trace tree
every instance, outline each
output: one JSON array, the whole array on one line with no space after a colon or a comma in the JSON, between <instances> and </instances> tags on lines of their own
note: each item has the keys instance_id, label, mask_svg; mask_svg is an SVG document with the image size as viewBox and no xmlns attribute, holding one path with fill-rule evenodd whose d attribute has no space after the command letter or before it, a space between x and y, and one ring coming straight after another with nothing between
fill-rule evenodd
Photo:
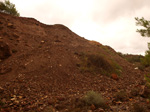
<instances>
[{"instance_id":1,"label":"tree","mask_svg":"<svg viewBox=\"0 0 150 112\"><path fill-rule=\"evenodd\" d=\"M5 0L5 2L0 2L0 12L2 12L16 16L20 16L20 15L16 9L15 4L11 3L10 2L9 0Z\"/></svg>"},{"instance_id":2,"label":"tree","mask_svg":"<svg viewBox=\"0 0 150 112\"><path fill-rule=\"evenodd\" d=\"M144 18L143 16L140 20L137 16L135 19L136 21L136 25L138 26L142 26L146 29L137 29L137 33L138 32L142 35L140 36L146 37L150 37L150 21L144 19Z\"/></svg>"},{"instance_id":3,"label":"tree","mask_svg":"<svg viewBox=\"0 0 150 112\"><path fill-rule=\"evenodd\" d=\"M140 36L146 37L150 37L150 21L144 19L144 18L143 16L140 20L137 16L135 19L136 21L136 25L141 26L145 27L143 28L145 29L137 29L137 33L138 32L142 35ZM141 63L146 67L150 66L150 43L148 43L148 49L145 53L145 56L142 60L141 58Z\"/></svg>"}]
</instances>

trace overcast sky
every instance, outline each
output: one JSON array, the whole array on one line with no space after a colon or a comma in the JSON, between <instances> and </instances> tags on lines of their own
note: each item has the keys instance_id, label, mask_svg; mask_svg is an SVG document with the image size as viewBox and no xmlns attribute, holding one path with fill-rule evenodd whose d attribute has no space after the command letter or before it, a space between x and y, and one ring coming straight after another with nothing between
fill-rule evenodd
<instances>
[{"instance_id":1,"label":"overcast sky","mask_svg":"<svg viewBox=\"0 0 150 112\"><path fill-rule=\"evenodd\" d=\"M145 50L147 50L147 42L150 42L150 38L144 38L140 36L141 35L136 32L137 27L138 28L135 24L135 17L143 17L146 19L150 20L150 13L149 15L150 7L150 0L10 0L10 2L15 4L17 9L21 15L21 16L26 17L32 17L38 20L43 23L51 25L52 24L63 24L68 27L74 32L83 37L89 40L94 40L100 42L101 44L108 45L115 49L117 51L124 53L140 54L144 54Z\"/></svg>"}]
</instances>

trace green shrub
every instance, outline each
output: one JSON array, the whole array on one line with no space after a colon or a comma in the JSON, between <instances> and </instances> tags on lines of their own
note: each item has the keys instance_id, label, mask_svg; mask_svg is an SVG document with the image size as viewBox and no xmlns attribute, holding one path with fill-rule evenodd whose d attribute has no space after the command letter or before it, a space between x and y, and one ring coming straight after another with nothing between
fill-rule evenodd
<instances>
[{"instance_id":1,"label":"green shrub","mask_svg":"<svg viewBox=\"0 0 150 112\"><path fill-rule=\"evenodd\" d=\"M123 54L119 53L117 54L123 58L125 58L128 62L133 63L141 63L141 59L143 59L143 56L141 55L137 55L127 54Z\"/></svg>"},{"instance_id":2,"label":"green shrub","mask_svg":"<svg viewBox=\"0 0 150 112\"><path fill-rule=\"evenodd\" d=\"M149 50L147 51L146 52L146 53L143 59L141 59L141 63L146 67L150 66L150 50Z\"/></svg>"},{"instance_id":3,"label":"green shrub","mask_svg":"<svg viewBox=\"0 0 150 112\"><path fill-rule=\"evenodd\" d=\"M102 74L109 75L113 73L114 73L118 74L121 67L111 59L109 59L106 57L99 54L88 54L82 53L80 56L81 61L80 64L78 64L81 71L82 72L90 72L94 74L98 74L98 73Z\"/></svg>"},{"instance_id":4,"label":"green shrub","mask_svg":"<svg viewBox=\"0 0 150 112\"><path fill-rule=\"evenodd\" d=\"M141 62L143 66L148 67L150 66L150 43L148 43L148 49L145 53L144 59L143 57L141 60Z\"/></svg>"},{"instance_id":5,"label":"green shrub","mask_svg":"<svg viewBox=\"0 0 150 112\"><path fill-rule=\"evenodd\" d=\"M150 74L146 74L148 75L144 75L144 77L146 80L146 84L149 88L150 86Z\"/></svg>"},{"instance_id":6,"label":"green shrub","mask_svg":"<svg viewBox=\"0 0 150 112\"><path fill-rule=\"evenodd\" d=\"M138 55L139 56L134 56L126 59L131 63L139 62L140 64L141 60L141 58L144 56Z\"/></svg>"},{"instance_id":7,"label":"green shrub","mask_svg":"<svg viewBox=\"0 0 150 112\"><path fill-rule=\"evenodd\" d=\"M100 93L92 91L91 91L87 92L87 93L83 98L83 102L84 100L85 104L90 106L93 105L97 107L106 108L106 103L104 99L101 95Z\"/></svg>"}]
</instances>

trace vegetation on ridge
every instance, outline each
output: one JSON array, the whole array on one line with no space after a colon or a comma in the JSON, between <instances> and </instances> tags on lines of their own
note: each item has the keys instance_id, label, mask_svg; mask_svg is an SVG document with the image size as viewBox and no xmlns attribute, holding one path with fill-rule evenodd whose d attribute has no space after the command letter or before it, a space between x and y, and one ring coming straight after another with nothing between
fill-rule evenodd
<instances>
[{"instance_id":1,"label":"vegetation on ridge","mask_svg":"<svg viewBox=\"0 0 150 112\"><path fill-rule=\"evenodd\" d=\"M109 59L106 57L100 54L95 54L81 53L80 56L81 62L78 64L81 71L82 72L89 72L95 74L101 74L110 76L113 72L114 73L118 75L120 75L121 69L121 68L114 60L110 59Z\"/></svg>"},{"instance_id":2,"label":"vegetation on ridge","mask_svg":"<svg viewBox=\"0 0 150 112\"><path fill-rule=\"evenodd\" d=\"M2 12L12 15L16 16L20 16L20 15L16 9L15 4L11 3L9 0L5 0L5 2L0 2L0 12Z\"/></svg>"},{"instance_id":3,"label":"vegetation on ridge","mask_svg":"<svg viewBox=\"0 0 150 112\"><path fill-rule=\"evenodd\" d=\"M136 25L144 27L144 29L137 29L137 33L138 32L142 35L140 36L146 37L150 37L150 21L147 20L142 17L140 20L137 16L135 19L136 21ZM145 57L141 60L141 63L146 67L150 66L150 43L148 43L148 49L145 53Z\"/></svg>"}]
</instances>

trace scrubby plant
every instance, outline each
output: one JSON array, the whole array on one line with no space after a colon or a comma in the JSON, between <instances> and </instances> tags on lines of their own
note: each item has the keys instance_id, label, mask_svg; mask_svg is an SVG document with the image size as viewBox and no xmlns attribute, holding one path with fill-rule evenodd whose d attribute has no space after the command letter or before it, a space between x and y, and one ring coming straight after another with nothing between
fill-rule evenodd
<instances>
[{"instance_id":1,"label":"scrubby plant","mask_svg":"<svg viewBox=\"0 0 150 112\"><path fill-rule=\"evenodd\" d=\"M131 63L140 62L142 61L140 60L144 57L140 55L136 55L138 56L134 56L126 59Z\"/></svg>"},{"instance_id":2,"label":"scrubby plant","mask_svg":"<svg viewBox=\"0 0 150 112\"><path fill-rule=\"evenodd\" d=\"M117 52L117 53L119 56L124 58L124 54L120 52Z\"/></svg>"},{"instance_id":3,"label":"scrubby plant","mask_svg":"<svg viewBox=\"0 0 150 112\"><path fill-rule=\"evenodd\" d=\"M128 62L133 63L141 63L141 58L142 60L144 56L140 55L136 55L128 54L123 54L119 52L118 51L118 55L127 60Z\"/></svg>"},{"instance_id":4,"label":"scrubby plant","mask_svg":"<svg viewBox=\"0 0 150 112\"><path fill-rule=\"evenodd\" d=\"M148 75L144 75L144 77L146 81L146 85L144 89L144 91L142 95L142 97L147 98L150 100L150 74L146 74Z\"/></svg>"},{"instance_id":5,"label":"scrubby plant","mask_svg":"<svg viewBox=\"0 0 150 112\"><path fill-rule=\"evenodd\" d=\"M102 73L106 74L106 72L111 71L112 68L108 61L103 57L99 55L91 54L82 54L81 57L81 62L80 66L81 64L80 69L82 72L87 72L98 73Z\"/></svg>"},{"instance_id":6,"label":"scrubby plant","mask_svg":"<svg viewBox=\"0 0 150 112\"><path fill-rule=\"evenodd\" d=\"M85 96L84 96L82 100L86 103L85 104L90 106L93 105L97 107L106 108L107 107L106 102L100 93L92 91L88 91L90 92L87 92Z\"/></svg>"},{"instance_id":7,"label":"scrubby plant","mask_svg":"<svg viewBox=\"0 0 150 112\"><path fill-rule=\"evenodd\" d=\"M11 3L9 0L5 0L5 2L0 2L0 12L2 12L16 16L20 16L20 15L16 9L15 4Z\"/></svg>"},{"instance_id":8,"label":"scrubby plant","mask_svg":"<svg viewBox=\"0 0 150 112\"><path fill-rule=\"evenodd\" d=\"M150 65L150 44L149 42L148 47L149 48L145 53L145 55L143 59L141 59L141 63L146 67L149 67Z\"/></svg>"},{"instance_id":9,"label":"scrubby plant","mask_svg":"<svg viewBox=\"0 0 150 112\"><path fill-rule=\"evenodd\" d=\"M119 72L119 70L121 67L111 59L108 59L107 57L100 54L94 54L82 53L80 56L81 61L78 67L80 68L81 72L91 72L93 74L101 74L105 75L104 74L109 76L110 74L114 73L118 74Z\"/></svg>"},{"instance_id":10,"label":"scrubby plant","mask_svg":"<svg viewBox=\"0 0 150 112\"><path fill-rule=\"evenodd\" d=\"M136 29L138 30L136 31L140 33L142 37L150 37L150 21L145 19L144 17L140 18L136 17L135 20L136 20L136 24L137 26L141 26L144 28L140 29ZM141 60L143 65L146 67L150 66L150 43L148 43L148 49L145 54L145 57Z\"/></svg>"},{"instance_id":11,"label":"scrubby plant","mask_svg":"<svg viewBox=\"0 0 150 112\"><path fill-rule=\"evenodd\" d=\"M150 86L150 74L146 74L148 75L144 75L144 77L146 80L146 84L149 88Z\"/></svg>"}]
</instances>

